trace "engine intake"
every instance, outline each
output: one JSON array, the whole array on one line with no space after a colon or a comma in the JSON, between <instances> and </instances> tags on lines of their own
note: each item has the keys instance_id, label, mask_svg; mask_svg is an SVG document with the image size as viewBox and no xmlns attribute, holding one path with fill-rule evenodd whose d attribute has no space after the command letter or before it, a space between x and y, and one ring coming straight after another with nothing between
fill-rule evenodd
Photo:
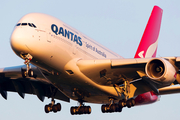
<instances>
[{"instance_id":1,"label":"engine intake","mask_svg":"<svg viewBox=\"0 0 180 120\"><path fill-rule=\"evenodd\" d=\"M154 80L163 82L167 84L172 84L170 83L174 82L175 78L174 76L176 72L176 71L173 65L167 60L163 58L157 58L150 60L146 65L145 71L148 77Z\"/></svg>"},{"instance_id":2,"label":"engine intake","mask_svg":"<svg viewBox=\"0 0 180 120\"><path fill-rule=\"evenodd\" d=\"M158 78L162 76L163 75L165 71L165 67L163 63L161 62L163 61L157 60L152 60L154 61L150 61L149 66L147 68L148 70L147 71L149 75L150 76L154 78Z\"/></svg>"}]
</instances>

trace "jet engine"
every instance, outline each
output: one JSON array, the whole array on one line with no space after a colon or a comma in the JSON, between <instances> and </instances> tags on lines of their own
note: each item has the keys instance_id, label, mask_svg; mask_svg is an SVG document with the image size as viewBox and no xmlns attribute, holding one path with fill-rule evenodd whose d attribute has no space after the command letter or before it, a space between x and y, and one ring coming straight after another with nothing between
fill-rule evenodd
<instances>
[{"instance_id":1,"label":"jet engine","mask_svg":"<svg viewBox=\"0 0 180 120\"><path fill-rule=\"evenodd\" d=\"M146 64L145 71L146 73L149 78L153 80L158 81L166 85L169 85L175 81L175 77L176 71L173 65L167 60L163 58L156 58L151 60Z\"/></svg>"},{"instance_id":2,"label":"jet engine","mask_svg":"<svg viewBox=\"0 0 180 120\"><path fill-rule=\"evenodd\" d=\"M180 72L179 70L176 74L176 81L179 85L180 83Z\"/></svg>"}]
</instances>

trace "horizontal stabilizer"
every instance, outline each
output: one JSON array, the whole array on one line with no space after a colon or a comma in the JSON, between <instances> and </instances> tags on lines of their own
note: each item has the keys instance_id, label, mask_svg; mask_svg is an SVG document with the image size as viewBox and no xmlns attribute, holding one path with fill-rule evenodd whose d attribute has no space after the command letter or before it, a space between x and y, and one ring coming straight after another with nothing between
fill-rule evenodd
<instances>
[{"instance_id":1,"label":"horizontal stabilizer","mask_svg":"<svg viewBox=\"0 0 180 120\"><path fill-rule=\"evenodd\" d=\"M159 94L162 95L171 94L180 93L180 86L169 86L171 87L166 87L159 89Z\"/></svg>"}]
</instances>

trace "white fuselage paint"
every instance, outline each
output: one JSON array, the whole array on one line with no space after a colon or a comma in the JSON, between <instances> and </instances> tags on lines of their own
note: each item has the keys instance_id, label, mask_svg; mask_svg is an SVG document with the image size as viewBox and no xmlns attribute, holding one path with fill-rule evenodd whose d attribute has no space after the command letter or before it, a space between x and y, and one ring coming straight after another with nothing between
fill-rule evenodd
<instances>
[{"instance_id":1,"label":"white fuselage paint","mask_svg":"<svg viewBox=\"0 0 180 120\"><path fill-rule=\"evenodd\" d=\"M57 74L46 78L50 81L65 94L69 97L76 100L78 95L74 96L74 92L78 91L79 92L83 91L84 97L83 99L88 102L101 103L107 103L109 99L108 97L114 96L118 96L116 89L111 86L107 86L98 84L94 81L93 81L82 73L77 65L77 61L81 59L101 59L118 58L122 58L122 57L99 44L93 40L73 28L72 28L61 21L51 16L43 14L37 13L32 13L27 15L20 19L19 23L34 23L37 28L32 27L28 26L16 26L12 34L11 39L11 44L12 48L17 55L21 57L22 54L28 53L33 56L31 63L49 72ZM71 32L72 34L69 34L69 38L64 36L62 32L65 32L65 30ZM69 70L73 71L73 74L69 74L68 71ZM60 27L62 27L61 32L59 35ZM56 25L52 29L52 24ZM76 34L77 40L75 37ZM74 36L70 36L73 34Z\"/></svg>"}]
</instances>

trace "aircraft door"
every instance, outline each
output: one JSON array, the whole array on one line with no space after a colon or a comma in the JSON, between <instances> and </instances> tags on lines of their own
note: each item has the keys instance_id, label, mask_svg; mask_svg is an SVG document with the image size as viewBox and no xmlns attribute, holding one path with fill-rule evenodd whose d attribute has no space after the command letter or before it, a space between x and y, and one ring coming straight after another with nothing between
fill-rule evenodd
<instances>
[{"instance_id":1,"label":"aircraft door","mask_svg":"<svg viewBox=\"0 0 180 120\"><path fill-rule=\"evenodd\" d=\"M47 41L47 42L51 43L51 32L47 29L46 28L46 33L47 39L46 37Z\"/></svg>"},{"instance_id":2,"label":"aircraft door","mask_svg":"<svg viewBox=\"0 0 180 120\"><path fill-rule=\"evenodd\" d=\"M75 56L77 53L77 51L78 47L75 43L73 46L73 51L72 52Z\"/></svg>"}]
</instances>

